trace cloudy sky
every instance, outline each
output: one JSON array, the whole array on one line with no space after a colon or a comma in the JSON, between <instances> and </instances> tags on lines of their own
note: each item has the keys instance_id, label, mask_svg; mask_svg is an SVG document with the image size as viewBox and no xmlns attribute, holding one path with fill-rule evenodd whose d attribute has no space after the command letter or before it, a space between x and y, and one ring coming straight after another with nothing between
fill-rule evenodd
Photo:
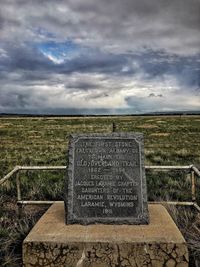
<instances>
[{"instance_id":1,"label":"cloudy sky","mask_svg":"<svg viewBox=\"0 0 200 267\"><path fill-rule=\"evenodd\" d=\"M141 113L157 111L190 110L200 110L200 0L67 0L0 0L0 112L75 114L104 114L127 113Z\"/></svg>"}]
</instances>

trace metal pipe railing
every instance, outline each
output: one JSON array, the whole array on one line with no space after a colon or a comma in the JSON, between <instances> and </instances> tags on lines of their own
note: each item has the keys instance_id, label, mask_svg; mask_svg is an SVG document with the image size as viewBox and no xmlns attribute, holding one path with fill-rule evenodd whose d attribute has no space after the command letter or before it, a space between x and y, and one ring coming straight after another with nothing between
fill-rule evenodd
<instances>
[{"instance_id":1,"label":"metal pipe railing","mask_svg":"<svg viewBox=\"0 0 200 267\"><path fill-rule=\"evenodd\" d=\"M169 169L174 170L190 170L193 165L188 165L184 166L145 166L145 169L149 169L162 170L171 170Z\"/></svg>"},{"instance_id":2,"label":"metal pipe railing","mask_svg":"<svg viewBox=\"0 0 200 267\"><path fill-rule=\"evenodd\" d=\"M200 171L193 165L191 165L191 168L195 173L199 178L200 176Z\"/></svg>"},{"instance_id":3,"label":"metal pipe railing","mask_svg":"<svg viewBox=\"0 0 200 267\"><path fill-rule=\"evenodd\" d=\"M67 167L68 166L19 166L19 170L65 170Z\"/></svg>"},{"instance_id":4,"label":"metal pipe railing","mask_svg":"<svg viewBox=\"0 0 200 267\"><path fill-rule=\"evenodd\" d=\"M17 166L5 176L1 179L0 180L0 185L2 184L9 179L12 175L21 170L64 170L68 167L66 166ZM185 166L145 166L145 169L163 170L190 170L192 169L195 173L196 175L200 177L200 171L193 165L187 165Z\"/></svg>"},{"instance_id":5,"label":"metal pipe railing","mask_svg":"<svg viewBox=\"0 0 200 267\"><path fill-rule=\"evenodd\" d=\"M9 179L11 179L9 178L19 170L19 166L16 166L16 167L1 179L0 180L0 185L7 181Z\"/></svg>"},{"instance_id":6,"label":"metal pipe railing","mask_svg":"<svg viewBox=\"0 0 200 267\"><path fill-rule=\"evenodd\" d=\"M36 201L22 200L21 193L21 189L20 185L21 183L19 175L19 171L27 170L25 171L34 170L32 171L41 170L66 170L67 166L17 166L0 180L0 186L4 183L9 179L15 174L16 176L16 182L17 198L17 202L19 209L19 213L21 213L22 204L23 205L49 205L55 202L56 201L40 200ZM157 202L149 202L151 203L155 203L166 204L166 203L174 205L190 205L194 206L200 213L200 208L196 202L196 179L195 175L199 177L200 177L200 171L193 165L187 165L185 166L145 166L145 169L156 170L154 171L163 170L188 170L190 171L191 179L191 190L192 202L179 202L169 201L165 202L161 201Z\"/></svg>"}]
</instances>

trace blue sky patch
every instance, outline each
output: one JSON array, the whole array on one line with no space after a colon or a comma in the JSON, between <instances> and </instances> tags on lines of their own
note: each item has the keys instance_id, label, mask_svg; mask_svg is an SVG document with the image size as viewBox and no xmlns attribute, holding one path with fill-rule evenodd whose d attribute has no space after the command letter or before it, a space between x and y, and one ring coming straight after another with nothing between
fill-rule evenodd
<instances>
[{"instance_id":1,"label":"blue sky patch","mask_svg":"<svg viewBox=\"0 0 200 267\"><path fill-rule=\"evenodd\" d=\"M37 47L41 53L47 57L55 63L62 63L66 60L69 59L79 52L80 48L78 45L71 41L62 42L62 43L51 41L47 42L45 42L43 43L37 44Z\"/></svg>"}]
</instances>

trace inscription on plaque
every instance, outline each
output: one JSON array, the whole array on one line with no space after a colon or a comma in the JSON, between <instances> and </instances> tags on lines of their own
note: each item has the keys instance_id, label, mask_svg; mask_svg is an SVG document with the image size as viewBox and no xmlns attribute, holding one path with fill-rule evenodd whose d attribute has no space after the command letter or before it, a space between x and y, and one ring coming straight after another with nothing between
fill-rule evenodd
<instances>
[{"instance_id":1,"label":"inscription on plaque","mask_svg":"<svg viewBox=\"0 0 200 267\"><path fill-rule=\"evenodd\" d=\"M147 197L146 192L146 185L144 165L143 140L142 134L113 133L109 134L72 135L70 139L69 148L69 163L67 175L67 196L65 201L66 211L66 223L79 223L83 224L98 223L133 224L144 224L148 223Z\"/></svg>"}]
</instances>

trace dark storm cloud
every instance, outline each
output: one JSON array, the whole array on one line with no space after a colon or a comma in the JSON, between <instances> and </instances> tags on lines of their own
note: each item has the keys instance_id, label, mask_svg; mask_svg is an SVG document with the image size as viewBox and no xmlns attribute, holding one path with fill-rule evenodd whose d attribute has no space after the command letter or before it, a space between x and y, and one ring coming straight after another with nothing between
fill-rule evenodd
<instances>
[{"instance_id":1,"label":"dark storm cloud","mask_svg":"<svg viewBox=\"0 0 200 267\"><path fill-rule=\"evenodd\" d=\"M77 88L83 90L89 90L94 89L100 86L98 85L100 84L89 81L72 81L74 82L70 82L67 84L65 86L66 89L75 89Z\"/></svg>"},{"instance_id":2,"label":"dark storm cloud","mask_svg":"<svg viewBox=\"0 0 200 267\"><path fill-rule=\"evenodd\" d=\"M131 50L139 47L142 48L149 46L152 48L159 47L171 52L184 53L190 53L198 50L199 44L199 27L200 23L199 8L200 5L199 0L184 0L166 1L154 0L150 1L146 0L138 1L129 0L95 1L86 0L72 1L11 1L2 1L1 5L4 12L5 37L13 29L13 38L17 36L23 39L32 37L35 41L39 37L32 32L31 29L43 28L58 36L55 38L68 38L75 39L82 43L86 43L89 45L103 46L109 50L109 46L117 52L119 50ZM11 29L11 23L13 28L12 21L15 17L17 27Z\"/></svg>"},{"instance_id":3,"label":"dark storm cloud","mask_svg":"<svg viewBox=\"0 0 200 267\"><path fill-rule=\"evenodd\" d=\"M199 87L200 72L198 58L194 57L186 57L174 56L170 58L169 55L158 52L150 51L138 54L122 54L118 55L94 50L94 53L87 54L87 50L84 50L84 53L61 64L55 64L49 60L40 52L34 47L26 45L21 46L7 49L9 55L9 59L1 59L6 63L2 66L7 73L17 71L21 71L22 79L18 79L21 83L23 79L37 81L48 80L50 75L55 74L68 74L74 72L97 73L95 72L104 73L110 73L110 75L125 75L132 76L139 71L138 69L131 65L131 62L136 62L143 74L143 79L153 79L158 76L161 79L164 74L175 76L180 83L189 86ZM127 71L122 71L124 66L128 67ZM92 83L91 86L87 82L88 89L94 86ZM14 81L18 81L16 77ZM83 88L82 86L78 87L79 88Z\"/></svg>"},{"instance_id":4,"label":"dark storm cloud","mask_svg":"<svg viewBox=\"0 0 200 267\"><path fill-rule=\"evenodd\" d=\"M0 112L7 110L48 110L50 106L54 109L74 111L74 107L80 107L82 111L86 107L94 111L94 107L110 112L119 106L125 110L129 108L138 111L164 108L165 109L181 108L184 104L189 108L197 109L200 86L200 0L143 0L139 1L133 0L104 0L100 1L86 0L53 1L41 0L1 0L0 21L0 77L1 81L0 94ZM182 93L182 104L178 104L175 95ZM49 50L48 43L54 44ZM68 52L64 52L65 45Z\"/></svg>"},{"instance_id":5,"label":"dark storm cloud","mask_svg":"<svg viewBox=\"0 0 200 267\"><path fill-rule=\"evenodd\" d=\"M163 97L163 95L161 94L155 95L157 94L151 93L150 93L148 97Z\"/></svg>"},{"instance_id":6,"label":"dark storm cloud","mask_svg":"<svg viewBox=\"0 0 200 267\"><path fill-rule=\"evenodd\" d=\"M0 92L1 106L5 108L6 109L8 107L12 107L12 109L24 108L28 107L30 99L29 100L30 96L26 93L14 93L10 94L6 92Z\"/></svg>"},{"instance_id":7,"label":"dark storm cloud","mask_svg":"<svg viewBox=\"0 0 200 267\"><path fill-rule=\"evenodd\" d=\"M150 52L142 54L136 57L145 76L144 79L151 79L158 78L162 79L163 77L167 75L175 77L180 85L180 86L184 86L193 89L200 88L200 66L199 62L200 54L193 56L182 57L178 56L171 56L167 54L153 51L148 51Z\"/></svg>"}]
</instances>

